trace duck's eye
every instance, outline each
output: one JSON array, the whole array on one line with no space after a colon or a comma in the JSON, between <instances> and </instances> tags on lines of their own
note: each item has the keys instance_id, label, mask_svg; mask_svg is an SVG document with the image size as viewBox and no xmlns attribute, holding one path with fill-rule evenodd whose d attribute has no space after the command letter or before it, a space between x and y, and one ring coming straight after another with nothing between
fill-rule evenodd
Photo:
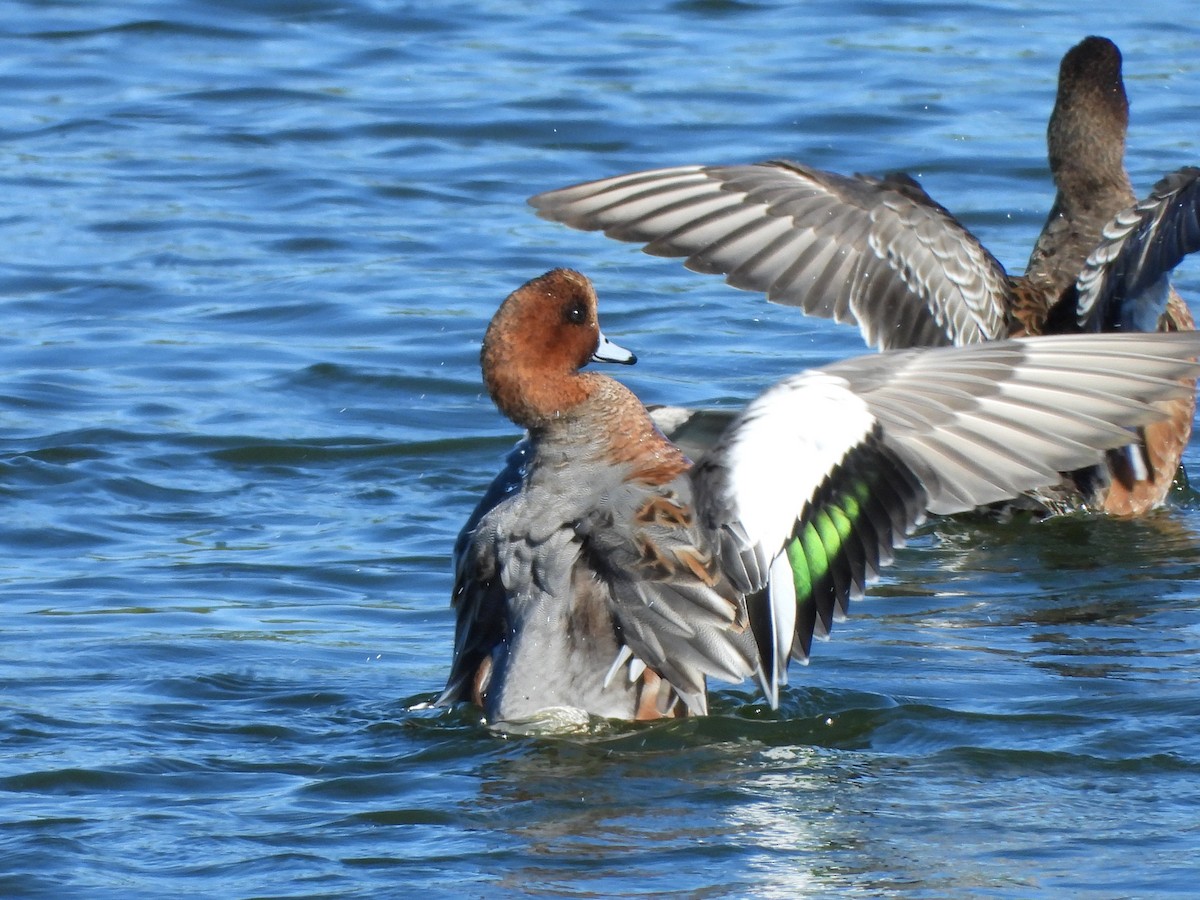
<instances>
[{"instance_id":1,"label":"duck's eye","mask_svg":"<svg viewBox=\"0 0 1200 900\"><path fill-rule=\"evenodd\" d=\"M587 320L587 311L585 306L577 303L572 305L567 308L565 317L567 322L573 324L584 324Z\"/></svg>"}]
</instances>

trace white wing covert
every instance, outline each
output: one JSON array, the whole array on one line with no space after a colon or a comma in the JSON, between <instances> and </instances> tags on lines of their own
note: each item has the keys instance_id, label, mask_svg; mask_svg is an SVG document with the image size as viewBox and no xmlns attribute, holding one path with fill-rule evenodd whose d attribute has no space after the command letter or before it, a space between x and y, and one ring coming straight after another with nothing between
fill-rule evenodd
<instances>
[{"instance_id":1,"label":"white wing covert","mask_svg":"<svg viewBox=\"0 0 1200 900\"><path fill-rule=\"evenodd\" d=\"M813 635L824 636L927 513L952 514L996 502L1057 482L1061 472L1095 464L1105 450L1128 444L1132 430L1164 417L1151 403L1188 393L1178 379L1195 374L1200 335L1191 333L1057 336L861 357L793 376L757 397L692 472L702 520L718 538L721 554L756 555L759 577L742 583L763 668L760 678L772 703L786 677L787 658L807 659Z\"/></svg>"}]
</instances>

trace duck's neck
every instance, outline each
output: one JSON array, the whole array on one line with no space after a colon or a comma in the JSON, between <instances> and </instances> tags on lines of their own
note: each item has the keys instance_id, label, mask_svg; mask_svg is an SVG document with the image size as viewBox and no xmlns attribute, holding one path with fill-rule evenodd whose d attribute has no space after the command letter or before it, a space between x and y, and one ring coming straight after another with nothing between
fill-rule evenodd
<instances>
[{"instance_id":1,"label":"duck's neck","mask_svg":"<svg viewBox=\"0 0 1200 900\"><path fill-rule=\"evenodd\" d=\"M1075 279L1087 258L1101 239L1103 227L1120 211L1136 201L1124 163L1125 139L1128 123L1128 103L1120 73L1120 57L1114 52L1082 51L1064 61L1056 103L1047 128L1048 157L1057 192L1055 201L1025 273L1030 281L1048 296L1056 299Z\"/></svg>"},{"instance_id":2,"label":"duck's neck","mask_svg":"<svg viewBox=\"0 0 1200 900\"><path fill-rule=\"evenodd\" d=\"M549 425L585 401L589 391L587 380L579 372L563 372L561 366L549 365L543 360L527 361L509 342L485 340L481 358L485 384L493 401L501 412L517 425L533 430Z\"/></svg>"},{"instance_id":3,"label":"duck's neck","mask_svg":"<svg viewBox=\"0 0 1200 900\"><path fill-rule=\"evenodd\" d=\"M1135 200L1131 183L1124 166L1125 138L1125 118L1111 111L1106 128L1098 128L1094 121L1082 122L1074 110L1060 114L1057 109L1052 117L1048 142L1050 167L1058 193L1055 206L1072 216L1100 210L1112 215Z\"/></svg>"},{"instance_id":4,"label":"duck's neck","mask_svg":"<svg viewBox=\"0 0 1200 900\"><path fill-rule=\"evenodd\" d=\"M1092 152L1077 148L1070 159L1052 151L1051 164L1057 191L1055 200L1027 266L1026 277L1046 298L1057 298L1073 283L1088 257L1101 241L1104 227L1115 215L1135 202L1132 187L1122 161L1124 140L1097 141Z\"/></svg>"},{"instance_id":5,"label":"duck's neck","mask_svg":"<svg viewBox=\"0 0 1200 900\"><path fill-rule=\"evenodd\" d=\"M1122 78L1120 53L1111 42L1088 39L1068 53L1061 64L1056 102L1047 126L1047 142L1050 167L1059 193L1059 202L1069 214L1080 208L1117 205L1110 215L1134 200L1129 180L1124 168L1125 141L1129 122L1129 105Z\"/></svg>"},{"instance_id":6,"label":"duck's neck","mask_svg":"<svg viewBox=\"0 0 1200 900\"><path fill-rule=\"evenodd\" d=\"M625 469L628 478L655 484L667 483L692 466L690 460L661 433L643 405L630 390L620 383L600 373L589 372L576 375L586 398L560 415L528 425L536 443L547 453L558 447L567 459L580 463L593 462L612 464Z\"/></svg>"}]
</instances>

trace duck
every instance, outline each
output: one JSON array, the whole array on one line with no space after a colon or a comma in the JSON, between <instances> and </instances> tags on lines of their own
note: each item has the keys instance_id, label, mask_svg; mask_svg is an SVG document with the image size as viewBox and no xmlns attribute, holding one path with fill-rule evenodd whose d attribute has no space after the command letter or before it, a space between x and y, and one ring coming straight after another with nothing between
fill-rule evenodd
<instances>
[{"instance_id":1,"label":"duck","mask_svg":"<svg viewBox=\"0 0 1200 900\"><path fill-rule=\"evenodd\" d=\"M734 684L753 678L774 707L791 659L807 660L814 636L824 637L926 516L956 513L1053 482L1061 471L1086 466L1165 414L1157 404L1182 397L1197 372L1200 332L1095 334L1033 337L869 354L789 376L753 399L700 457L694 460L666 436L631 389L589 363L633 364L635 355L609 340L600 329L596 288L577 270L558 268L532 279L504 298L486 330L479 353L483 382L498 411L524 430L515 482L499 477L468 518L454 550L454 654L439 705L474 704L490 727L515 732L594 718L638 721L706 714L709 678Z\"/></svg>"},{"instance_id":2,"label":"duck","mask_svg":"<svg viewBox=\"0 0 1200 900\"><path fill-rule=\"evenodd\" d=\"M1082 332L1194 330L1188 304L1168 285L1171 271L1200 245L1200 168L1184 167L1163 177L1143 200L1136 199L1123 161L1129 113L1119 48L1109 39L1091 35L1070 49L1061 60L1056 99L1047 129L1048 158L1057 194L1022 275L1010 274L978 238L906 173L847 176L786 160L730 165L684 165L636 172L539 193L528 200L542 218L643 245L648 254L684 258L687 268L721 276L733 287L765 293L768 300L858 327L867 344L882 349L969 344L1022 336ZM1167 408L1168 416L1142 433L1134 444L1106 455L1105 465L1071 473L1029 498L1028 508L1044 515L1087 509L1138 517L1162 505L1171 490L1192 430L1196 393L1190 391Z\"/></svg>"}]
</instances>

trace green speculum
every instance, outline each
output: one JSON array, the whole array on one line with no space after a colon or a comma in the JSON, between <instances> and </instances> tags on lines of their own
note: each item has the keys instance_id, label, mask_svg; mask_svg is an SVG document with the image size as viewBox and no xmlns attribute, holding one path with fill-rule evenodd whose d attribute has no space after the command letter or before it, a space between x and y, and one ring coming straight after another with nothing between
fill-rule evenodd
<instances>
[{"instance_id":1,"label":"green speculum","mask_svg":"<svg viewBox=\"0 0 1200 900\"><path fill-rule=\"evenodd\" d=\"M812 511L785 549L791 569L798 603L808 600L813 592L814 584L828 574L831 562L838 554L851 532L869 492L867 481L858 480L845 488L818 509Z\"/></svg>"}]
</instances>

